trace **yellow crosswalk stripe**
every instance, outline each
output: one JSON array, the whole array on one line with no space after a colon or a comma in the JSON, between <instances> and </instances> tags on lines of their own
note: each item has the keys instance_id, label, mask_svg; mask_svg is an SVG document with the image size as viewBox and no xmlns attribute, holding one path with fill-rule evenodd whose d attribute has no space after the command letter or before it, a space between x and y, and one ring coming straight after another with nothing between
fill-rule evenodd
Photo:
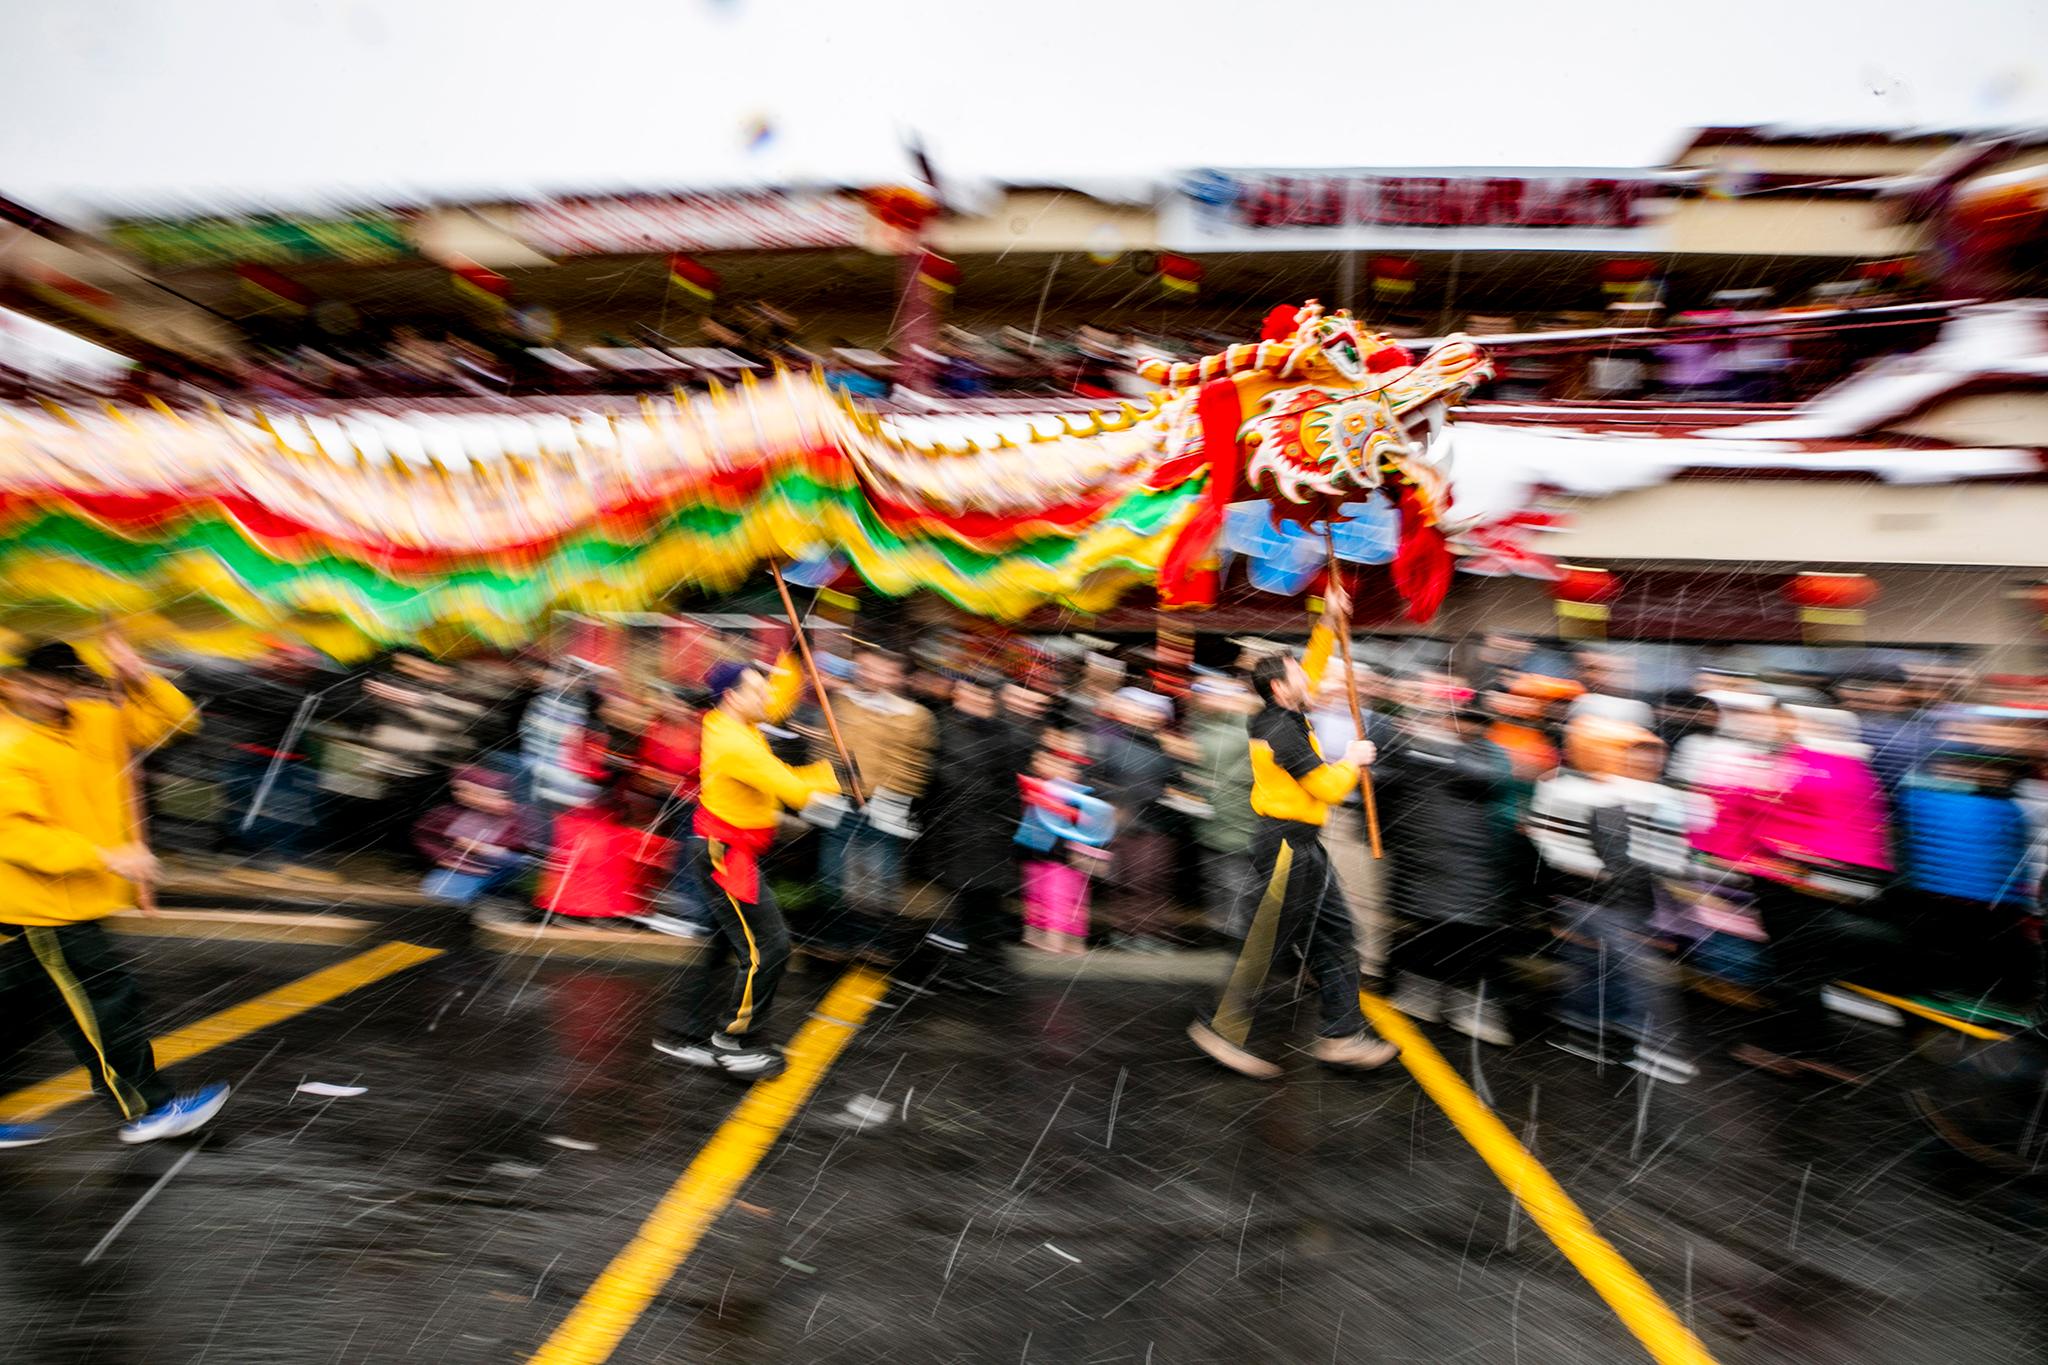
<instances>
[{"instance_id":1,"label":"yellow crosswalk stripe","mask_svg":"<svg viewBox=\"0 0 2048 1365\"><path fill-rule=\"evenodd\" d=\"M157 1064L167 1068L245 1037L442 954L442 949L391 941L189 1024L153 1040ZM81 1067L0 1097L0 1122L23 1123L36 1121L91 1095L88 1073Z\"/></svg>"},{"instance_id":2,"label":"yellow crosswalk stripe","mask_svg":"<svg viewBox=\"0 0 2048 1365\"><path fill-rule=\"evenodd\" d=\"M774 1080L755 1083L626 1246L592 1284L573 1311L531 1358L532 1365L598 1365L609 1358L653 1299L664 1288L805 1103L887 987L884 976L856 966L842 976L788 1046L786 1070Z\"/></svg>"},{"instance_id":3,"label":"yellow crosswalk stripe","mask_svg":"<svg viewBox=\"0 0 2048 1365\"><path fill-rule=\"evenodd\" d=\"M1553 1177L1519 1141L1407 1017L1370 993L1360 995L1363 1008L1379 1035L1402 1048L1400 1060L1535 1221L1660 1365L1714 1365L1709 1352L1635 1268L1618 1253Z\"/></svg>"}]
</instances>

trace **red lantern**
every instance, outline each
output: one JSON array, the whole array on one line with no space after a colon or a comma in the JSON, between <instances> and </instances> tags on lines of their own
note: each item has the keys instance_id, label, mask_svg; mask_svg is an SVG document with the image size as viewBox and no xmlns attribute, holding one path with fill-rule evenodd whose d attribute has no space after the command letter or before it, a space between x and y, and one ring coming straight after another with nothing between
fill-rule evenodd
<instances>
[{"instance_id":1,"label":"red lantern","mask_svg":"<svg viewBox=\"0 0 2048 1365\"><path fill-rule=\"evenodd\" d=\"M916 190L906 187L884 187L867 191L864 198L871 213L886 227L899 233L915 234L936 214L938 206L931 198Z\"/></svg>"},{"instance_id":2,"label":"red lantern","mask_svg":"<svg viewBox=\"0 0 2048 1365\"><path fill-rule=\"evenodd\" d=\"M1559 578L1551 584L1560 635L1568 637L1604 637L1610 615L1610 604L1621 594L1621 579L1610 571L1594 567L1561 565Z\"/></svg>"},{"instance_id":3,"label":"red lantern","mask_svg":"<svg viewBox=\"0 0 2048 1365\"><path fill-rule=\"evenodd\" d=\"M954 261L932 252L925 252L919 263L917 277L920 283L937 293L950 294L956 290L961 280L961 270Z\"/></svg>"},{"instance_id":4,"label":"red lantern","mask_svg":"<svg viewBox=\"0 0 2048 1365\"><path fill-rule=\"evenodd\" d=\"M689 255L678 253L670 256L669 269L672 284L699 299L709 301L715 298L722 283L717 272Z\"/></svg>"},{"instance_id":5,"label":"red lantern","mask_svg":"<svg viewBox=\"0 0 2048 1365\"><path fill-rule=\"evenodd\" d=\"M1786 600L1798 608L1804 635L1809 643L1854 638L1865 623L1864 608L1879 597L1879 587L1873 579L1864 574L1808 572L1789 579L1782 590Z\"/></svg>"},{"instance_id":6,"label":"red lantern","mask_svg":"<svg viewBox=\"0 0 2048 1365\"><path fill-rule=\"evenodd\" d=\"M278 271L259 263L241 263L234 269L244 288L264 299L267 304L281 304L292 312L302 314L308 312L314 301L313 292L303 285Z\"/></svg>"},{"instance_id":7,"label":"red lantern","mask_svg":"<svg viewBox=\"0 0 2048 1365\"><path fill-rule=\"evenodd\" d=\"M1876 581L1864 574L1811 572L1797 575L1788 581L1783 590L1785 598L1804 612L1858 612L1878 598L1880 590Z\"/></svg>"},{"instance_id":8,"label":"red lantern","mask_svg":"<svg viewBox=\"0 0 2048 1365\"><path fill-rule=\"evenodd\" d=\"M1192 295L1198 291L1204 275L1204 268L1198 261L1172 253L1161 253L1157 258L1157 271L1162 287L1169 293Z\"/></svg>"},{"instance_id":9,"label":"red lantern","mask_svg":"<svg viewBox=\"0 0 2048 1365\"><path fill-rule=\"evenodd\" d=\"M487 267L471 264L454 266L450 280L458 292L487 307L501 310L509 306L510 280Z\"/></svg>"},{"instance_id":10,"label":"red lantern","mask_svg":"<svg viewBox=\"0 0 2048 1365\"><path fill-rule=\"evenodd\" d=\"M1602 605L1612 602L1621 592L1621 582L1617 575L1608 570L1592 567L1560 565L1561 577L1550 585L1552 594L1557 601L1590 605Z\"/></svg>"},{"instance_id":11,"label":"red lantern","mask_svg":"<svg viewBox=\"0 0 2048 1365\"><path fill-rule=\"evenodd\" d=\"M1640 301L1647 296L1652 285L1656 267L1653 259L1645 257L1632 257L1605 261L1598 267L1598 275L1603 292L1622 301Z\"/></svg>"},{"instance_id":12,"label":"red lantern","mask_svg":"<svg viewBox=\"0 0 2048 1365\"><path fill-rule=\"evenodd\" d=\"M1395 256L1376 256L1370 262L1371 288L1376 297L1401 297L1413 292L1418 271L1417 263L1411 258Z\"/></svg>"}]
</instances>

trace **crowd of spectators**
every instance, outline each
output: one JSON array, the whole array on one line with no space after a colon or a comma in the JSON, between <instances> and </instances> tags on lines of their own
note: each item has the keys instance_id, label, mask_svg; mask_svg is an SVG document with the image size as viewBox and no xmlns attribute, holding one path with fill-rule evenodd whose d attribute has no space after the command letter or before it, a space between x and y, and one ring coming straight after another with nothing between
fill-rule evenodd
<instances>
[{"instance_id":1,"label":"crowd of spectators","mask_svg":"<svg viewBox=\"0 0 2048 1365\"><path fill-rule=\"evenodd\" d=\"M1488 637L1467 665L1360 671L1385 861L1373 861L1356 802L1325 831L1358 927L1365 969L1390 979L1401 1007L1497 1044L1515 1038L1536 1010L1565 1047L1603 1058L1620 1042L1650 1074L1680 1081L1691 1075L1668 960L1784 998L1742 1054L1770 1069L1831 1068L1820 1011L1841 977L1996 1015L2040 1004L2041 885L2048 835L2048 688L2038 681L1854 656L1832 673L1701 670L1685 686L1639 691L1626 653ZM819 657L859 800L829 827L779 842L765 865L800 942L836 956L955 959L957 979L1000 990L1010 943L1034 950L1159 952L1241 938L1250 916L1247 719L1260 705L1238 665L1166 674L1150 652L942 633L855 644ZM231 857L233 875L331 877L405 866L432 900L491 913L693 937L707 932L701 892L675 861L695 800L703 681L627 676L574 657L439 661L406 651L353 674L290 653L231 670L193 668L184 683L206 706L205 738L161 755L151 788L158 844ZM837 757L814 696L766 738L788 762ZM1339 675L1327 678L1312 716L1326 753L1358 739ZM1552 993L1532 1006L1525 967L1548 962Z\"/></svg>"}]
</instances>

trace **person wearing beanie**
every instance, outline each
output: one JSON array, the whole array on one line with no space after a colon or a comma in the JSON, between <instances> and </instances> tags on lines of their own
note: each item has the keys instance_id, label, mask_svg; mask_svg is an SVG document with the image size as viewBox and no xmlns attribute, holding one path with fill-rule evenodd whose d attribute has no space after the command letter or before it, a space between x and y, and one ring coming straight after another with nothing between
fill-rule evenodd
<instances>
[{"instance_id":1,"label":"person wearing beanie","mask_svg":"<svg viewBox=\"0 0 2048 1365\"><path fill-rule=\"evenodd\" d=\"M1259 659L1249 677L1262 706L1247 724L1253 777L1250 800L1256 819L1249 847L1258 899L1243 947L1213 1011L1189 1025L1189 1037L1214 1060L1242 1075L1261 1080L1277 1080L1282 1068L1248 1049L1257 998L1275 969L1299 957L1315 979L1323 1019L1310 1055L1326 1065L1356 1069L1377 1068L1396 1058L1399 1049L1370 1032L1359 1001L1359 963L1353 922L1320 837L1331 807L1351 795L1377 751L1368 739L1354 740L1334 762L1324 757L1305 711L1335 646L1336 629L1350 605L1342 589L1332 585L1326 596L1327 612L1311 639L1304 661L1276 653Z\"/></svg>"},{"instance_id":2,"label":"person wearing beanie","mask_svg":"<svg viewBox=\"0 0 2048 1365\"><path fill-rule=\"evenodd\" d=\"M0 900L0 1090L11 1089L12 1065L45 1026L59 1030L100 1094L125 1121L117 1136L129 1145L182 1135L208 1123L229 1098L225 1083L178 1095L157 1072L139 990L101 921L137 903L137 886L155 880L158 864L141 840L129 770L140 754L194 724L195 708L169 681L151 671L122 639L110 635L102 647L112 678L101 680L66 642L39 643L0 684ZM0 1149L46 1141L49 1132L36 1124L0 1124Z\"/></svg>"},{"instance_id":3,"label":"person wearing beanie","mask_svg":"<svg viewBox=\"0 0 2048 1365\"><path fill-rule=\"evenodd\" d=\"M1699 818L1697 809L1663 780L1664 746L1649 729L1596 712L1575 717L1566 727L1563 766L1536 786L1527 822L1554 898L1556 932L1575 968L1575 979L1558 1004L1563 1033L1552 1041L1563 1050L1605 1064L1616 1036L1634 1042L1628 1065L1653 1080L1685 1085L1698 1070L1678 1049L1679 1003L1653 962L1650 925L1660 880L1682 876L1688 870L1687 828Z\"/></svg>"},{"instance_id":4,"label":"person wearing beanie","mask_svg":"<svg viewBox=\"0 0 2048 1365\"><path fill-rule=\"evenodd\" d=\"M1089 775L1098 795L1117 809L1117 823L1100 904L1117 946L1143 950L1157 946L1156 938L1171 913L1175 849L1163 803L1179 774L1179 763L1162 748L1159 736L1173 723L1172 700L1141 685L1116 690L1104 711L1096 761Z\"/></svg>"},{"instance_id":5,"label":"person wearing beanie","mask_svg":"<svg viewBox=\"0 0 2048 1365\"><path fill-rule=\"evenodd\" d=\"M786 717L800 698L804 682L792 659L785 654L771 671L729 661L714 666L705 677L713 708L704 715L700 747L699 798L685 850L717 929L700 961L677 976L658 1050L679 1061L746 1079L773 1077L785 1067L780 1050L756 1040L755 1033L769 1011L790 955L789 930L760 870L759 860L770 846L780 813L837 796L842 789L829 761L794 767L775 756L759 726ZM720 978L729 976L724 1005L714 999Z\"/></svg>"}]
</instances>

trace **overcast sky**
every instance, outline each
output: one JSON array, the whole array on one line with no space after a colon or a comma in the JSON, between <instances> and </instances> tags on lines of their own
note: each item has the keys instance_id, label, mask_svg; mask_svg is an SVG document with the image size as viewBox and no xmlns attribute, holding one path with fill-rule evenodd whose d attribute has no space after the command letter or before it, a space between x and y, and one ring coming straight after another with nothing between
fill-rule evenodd
<instances>
[{"instance_id":1,"label":"overcast sky","mask_svg":"<svg viewBox=\"0 0 2048 1365\"><path fill-rule=\"evenodd\" d=\"M1666 160L1685 129L1704 123L1779 122L1863 127L2048 122L2048 4L2040 0L1776 0L1408 3L1169 0L481 0L0 0L0 192L60 212L84 203L195 207L225 196L293 201L324 193L387 197L821 179L866 182L903 176L902 132L920 130L945 174L1019 179L1142 176L1199 165L1644 165Z\"/></svg>"}]
</instances>

